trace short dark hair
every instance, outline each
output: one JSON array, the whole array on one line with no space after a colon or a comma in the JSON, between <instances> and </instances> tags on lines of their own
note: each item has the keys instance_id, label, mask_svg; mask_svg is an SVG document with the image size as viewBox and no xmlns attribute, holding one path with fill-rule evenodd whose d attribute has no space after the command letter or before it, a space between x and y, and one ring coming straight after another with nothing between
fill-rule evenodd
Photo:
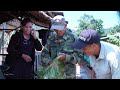
<instances>
[{"instance_id":1,"label":"short dark hair","mask_svg":"<svg viewBox=\"0 0 120 90\"><path fill-rule=\"evenodd\" d=\"M100 45L102 43L98 42L96 43L94 43Z\"/></svg>"},{"instance_id":2,"label":"short dark hair","mask_svg":"<svg viewBox=\"0 0 120 90\"><path fill-rule=\"evenodd\" d=\"M21 21L21 25L24 26L29 22L32 22L30 18L25 18Z\"/></svg>"},{"instance_id":3,"label":"short dark hair","mask_svg":"<svg viewBox=\"0 0 120 90\"><path fill-rule=\"evenodd\" d=\"M95 43L100 46L98 47L101 47L101 43L99 42Z\"/></svg>"}]
</instances>

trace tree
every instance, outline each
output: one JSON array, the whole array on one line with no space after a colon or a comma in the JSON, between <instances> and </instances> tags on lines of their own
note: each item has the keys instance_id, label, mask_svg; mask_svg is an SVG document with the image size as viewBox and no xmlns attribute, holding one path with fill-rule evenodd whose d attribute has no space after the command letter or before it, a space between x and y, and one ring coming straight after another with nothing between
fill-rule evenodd
<instances>
[{"instance_id":1,"label":"tree","mask_svg":"<svg viewBox=\"0 0 120 90\"><path fill-rule=\"evenodd\" d=\"M120 23L119 25L115 25L114 27L109 28L109 30L108 34L114 35L116 33L120 32Z\"/></svg>"},{"instance_id":2,"label":"tree","mask_svg":"<svg viewBox=\"0 0 120 90\"><path fill-rule=\"evenodd\" d=\"M112 28L117 32L120 32L120 25L116 25L115 27Z\"/></svg>"},{"instance_id":3,"label":"tree","mask_svg":"<svg viewBox=\"0 0 120 90\"><path fill-rule=\"evenodd\" d=\"M81 17L80 18L78 21L79 23L78 28L76 32L77 35L79 35L79 34L82 30L91 28L92 29L97 30L100 35L103 36L104 32L103 25L102 26L103 22L101 19L96 19L92 16L85 14Z\"/></svg>"}]
</instances>

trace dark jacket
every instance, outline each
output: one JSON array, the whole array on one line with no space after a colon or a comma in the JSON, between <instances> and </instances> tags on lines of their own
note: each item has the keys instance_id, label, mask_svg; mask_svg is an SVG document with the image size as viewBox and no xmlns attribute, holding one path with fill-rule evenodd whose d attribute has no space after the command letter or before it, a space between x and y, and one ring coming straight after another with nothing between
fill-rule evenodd
<instances>
[{"instance_id":1,"label":"dark jacket","mask_svg":"<svg viewBox=\"0 0 120 90\"><path fill-rule=\"evenodd\" d=\"M18 58L22 58L21 57L23 53L20 47L20 42L22 41L21 37L22 39L22 33L21 32L17 32L13 35L12 36L7 49L8 55L6 57L5 64L9 65L10 66L14 65L17 61ZM30 37L32 41L34 48L33 49L33 53L32 57L31 57L33 62L34 62L35 56L35 49L39 51L42 50L42 46L38 39L35 40L31 34Z\"/></svg>"}]
</instances>

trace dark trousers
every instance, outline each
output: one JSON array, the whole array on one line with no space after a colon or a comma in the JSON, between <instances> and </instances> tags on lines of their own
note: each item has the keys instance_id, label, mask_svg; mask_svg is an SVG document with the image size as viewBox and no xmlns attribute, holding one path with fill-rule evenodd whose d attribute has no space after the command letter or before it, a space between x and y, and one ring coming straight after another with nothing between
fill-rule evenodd
<instances>
[{"instance_id":1,"label":"dark trousers","mask_svg":"<svg viewBox=\"0 0 120 90\"><path fill-rule=\"evenodd\" d=\"M10 79L33 79L34 74L33 76L34 72L33 74L33 65L30 63L23 61L18 61L20 62L16 63L16 65L13 65L15 66L11 69L11 73L14 75L11 75Z\"/></svg>"}]
</instances>

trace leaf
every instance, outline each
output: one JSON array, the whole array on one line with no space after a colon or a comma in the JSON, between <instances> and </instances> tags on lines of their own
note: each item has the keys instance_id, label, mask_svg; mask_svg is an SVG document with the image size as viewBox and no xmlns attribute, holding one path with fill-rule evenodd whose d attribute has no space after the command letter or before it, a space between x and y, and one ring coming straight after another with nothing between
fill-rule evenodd
<instances>
[{"instance_id":1,"label":"leaf","mask_svg":"<svg viewBox=\"0 0 120 90\"><path fill-rule=\"evenodd\" d=\"M38 77L40 79L65 79L66 76L64 70L65 72L65 67L64 69L65 66L63 62L59 62L57 58L56 57L53 61L53 63L46 67L42 67L42 66L39 67L39 71L37 72L39 72Z\"/></svg>"}]
</instances>

